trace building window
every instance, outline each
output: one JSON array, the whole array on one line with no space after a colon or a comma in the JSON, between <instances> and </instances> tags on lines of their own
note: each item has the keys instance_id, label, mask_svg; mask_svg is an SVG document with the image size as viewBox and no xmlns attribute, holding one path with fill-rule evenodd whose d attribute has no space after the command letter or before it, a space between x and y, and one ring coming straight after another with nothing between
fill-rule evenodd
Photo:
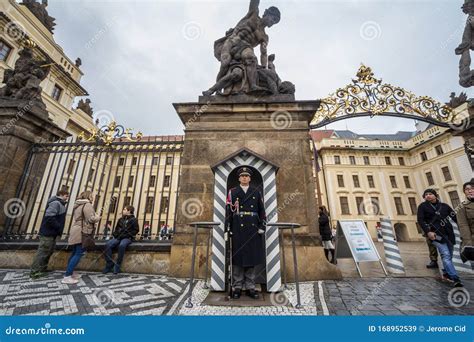
<instances>
[{"instance_id":1,"label":"building window","mask_svg":"<svg viewBox=\"0 0 474 342\"><path fill-rule=\"evenodd\" d=\"M153 203L154 205L154 197L148 196L150 197L147 197L145 208L145 213L152 213Z\"/></svg>"},{"instance_id":2,"label":"building window","mask_svg":"<svg viewBox=\"0 0 474 342\"><path fill-rule=\"evenodd\" d=\"M169 187L170 185L170 179L171 179L169 175L167 175L166 177L165 175L164 182L163 186L165 187Z\"/></svg>"},{"instance_id":3,"label":"building window","mask_svg":"<svg viewBox=\"0 0 474 342\"><path fill-rule=\"evenodd\" d=\"M2 40L0 40L0 60L2 61L6 61L8 58L12 49L7 43Z\"/></svg>"},{"instance_id":4,"label":"building window","mask_svg":"<svg viewBox=\"0 0 474 342\"><path fill-rule=\"evenodd\" d=\"M53 99L59 102L61 95L63 90L56 84L55 84L53 88L52 95L51 95Z\"/></svg>"},{"instance_id":5,"label":"building window","mask_svg":"<svg viewBox=\"0 0 474 342\"><path fill-rule=\"evenodd\" d=\"M370 165L370 158L367 156L365 156L363 157L364 161L364 165Z\"/></svg>"},{"instance_id":6,"label":"building window","mask_svg":"<svg viewBox=\"0 0 474 342\"><path fill-rule=\"evenodd\" d=\"M371 207L372 213L369 214L375 215L379 215L381 212L380 204L379 199L378 197L371 197L371 203L372 209Z\"/></svg>"},{"instance_id":7,"label":"building window","mask_svg":"<svg viewBox=\"0 0 474 342\"><path fill-rule=\"evenodd\" d=\"M360 188L360 184L359 177L358 175L354 175L352 176L354 185L355 188Z\"/></svg>"},{"instance_id":8,"label":"building window","mask_svg":"<svg viewBox=\"0 0 474 342\"><path fill-rule=\"evenodd\" d=\"M131 198L130 196L126 196L125 198L124 196L124 201L123 205L124 207L132 205L131 204Z\"/></svg>"},{"instance_id":9,"label":"building window","mask_svg":"<svg viewBox=\"0 0 474 342\"><path fill-rule=\"evenodd\" d=\"M375 188L375 186L374 177L372 175L368 175L367 177L368 183L370 188Z\"/></svg>"},{"instance_id":10,"label":"building window","mask_svg":"<svg viewBox=\"0 0 474 342\"><path fill-rule=\"evenodd\" d=\"M125 163L125 158L122 157L120 158L119 159L118 165L120 166L123 166Z\"/></svg>"},{"instance_id":11,"label":"building window","mask_svg":"<svg viewBox=\"0 0 474 342\"><path fill-rule=\"evenodd\" d=\"M95 168L94 170L93 168L89 170L87 182L92 182L95 172Z\"/></svg>"},{"instance_id":12,"label":"building window","mask_svg":"<svg viewBox=\"0 0 474 342\"><path fill-rule=\"evenodd\" d=\"M128 180L128 186L129 188L133 187L134 181L134 177L135 176L131 175Z\"/></svg>"},{"instance_id":13,"label":"building window","mask_svg":"<svg viewBox=\"0 0 474 342\"><path fill-rule=\"evenodd\" d=\"M428 180L428 185L432 186L433 185L435 184L434 181L433 177L431 172L427 172L426 174L427 182Z\"/></svg>"},{"instance_id":14,"label":"building window","mask_svg":"<svg viewBox=\"0 0 474 342\"><path fill-rule=\"evenodd\" d=\"M334 156L334 163L338 165L342 164L341 163L341 161L340 156Z\"/></svg>"},{"instance_id":15,"label":"building window","mask_svg":"<svg viewBox=\"0 0 474 342\"><path fill-rule=\"evenodd\" d=\"M361 215L365 214L365 210L363 202L365 202L364 201L363 197L356 197L356 203L358 214Z\"/></svg>"},{"instance_id":16,"label":"building window","mask_svg":"<svg viewBox=\"0 0 474 342\"><path fill-rule=\"evenodd\" d=\"M443 149L441 145L437 145L436 147L435 145L435 150L438 156L443 155L441 154L445 154L444 153Z\"/></svg>"},{"instance_id":17,"label":"building window","mask_svg":"<svg viewBox=\"0 0 474 342\"><path fill-rule=\"evenodd\" d=\"M111 198L109 206L109 213L115 213L117 204L117 196L116 198L115 196Z\"/></svg>"},{"instance_id":18,"label":"building window","mask_svg":"<svg viewBox=\"0 0 474 342\"><path fill-rule=\"evenodd\" d=\"M422 161L426 161L428 160L426 152L422 152L420 155Z\"/></svg>"},{"instance_id":19,"label":"building window","mask_svg":"<svg viewBox=\"0 0 474 342\"><path fill-rule=\"evenodd\" d=\"M403 157L399 157L398 159L399 161L399 165L403 166L407 165L405 163L405 159Z\"/></svg>"},{"instance_id":20,"label":"building window","mask_svg":"<svg viewBox=\"0 0 474 342\"><path fill-rule=\"evenodd\" d=\"M120 187L121 181L121 176L116 176L115 179L114 183L114 187L116 188Z\"/></svg>"},{"instance_id":21,"label":"building window","mask_svg":"<svg viewBox=\"0 0 474 342\"><path fill-rule=\"evenodd\" d=\"M153 157L152 161L152 165L153 165L155 166L159 164L159 157Z\"/></svg>"},{"instance_id":22,"label":"building window","mask_svg":"<svg viewBox=\"0 0 474 342\"><path fill-rule=\"evenodd\" d=\"M169 203L168 198L169 197L163 197L162 199L160 211L162 213L166 213L168 208Z\"/></svg>"},{"instance_id":23,"label":"building window","mask_svg":"<svg viewBox=\"0 0 474 342\"><path fill-rule=\"evenodd\" d=\"M149 187L155 187L156 180L156 176L155 175L151 175L150 178L149 183Z\"/></svg>"},{"instance_id":24,"label":"building window","mask_svg":"<svg viewBox=\"0 0 474 342\"><path fill-rule=\"evenodd\" d=\"M402 200L400 197L394 197L395 204L397 213L399 215L405 215L403 207Z\"/></svg>"},{"instance_id":25,"label":"building window","mask_svg":"<svg viewBox=\"0 0 474 342\"><path fill-rule=\"evenodd\" d=\"M342 188L346 185L344 183L344 179L343 175L337 175L338 186Z\"/></svg>"},{"instance_id":26,"label":"building window","mask_svg":"<svg viewBox=\"0 0 474 342\"><path fill-rule=\"evenodd\" d=\"M350 215L350 213L348 199L347 197L340 197L340 201L341 211L342 215Z\"/></svg>"},{"instance_id":27,"label":"building window","mask_svg":"<svg viewBox=\"0 0 474 342\"><path fill-rule=\"evenodd\" d=\"M416 199L414 197L410 197L408 198L409 202L412 215L417 215L417 206Z\"/></svg>"},{"instance_id":28,"label":"building window","mask_svg":"<svg viewBox=\"0 0 474 342\"><path fill-rule=\"evenodd\" d=\"M167 157L166 160L166 165L172 165L173 163L173 157Z\"/></svg>"},{"instance_id":29,"label":"building window","mask_svg":"<svg viewBox=\"0 0 474 342\"><path fill-rule=\"evenodd\" d=\"M74 160L70 160L67 172L68 175L72 175L75 164L76 161Z\"/></svg>"},{"instance_id":30,"label":"building window","mask_svg":"<svg viewBox=\"0 0 474 342\"><path fill-rule=\"evenodd\" d=\"M137 165L138 161L137 157L133 157L132 160L132 165Z\"/></svg>"},{"instance_id":31,"label":"building window","mask_svg":"<svg viewBox=\"0 0 474 342\"><path fill-rule=\"evenodd\" d=\"M453 208L458 208L461 203L459 196L457 191L452 191L448 193L450 198L451 202Z\"/></svg>"},{"instance_id":32,"label":"building window","mask_svg":"<svg viewBox=\"0 0 474 342\"><path fill-rule=\"evenodd\" d=\"M391 158L389 157L385 157L385 161L386 165L392 165Z\"/></svg>"},{"instance_id":33,"label":"building window","mask_svg":"<svg viewBox=\"0 0 474 342\"><path fill-rule=\"evenodd\" d=\"M404 180L405 186L408 190L409 189L411 188L411 184L410 181L409 176L404 176L403 178Z\"/></svg>"},{"instance_id":34,"label":"building window","mask_svg":"<svg viewBox=\"0 0 474 342\"><path fill-rule=\"evenodd\" d=\"M449 167L448 168L447 166L442 168L442 171L445 181L452 181L452 176L450 172Z\"/></svg>"},{"instance_id":35,"label":"building window","mask_svg":"<svg viewBox=\"0 0 474 342\"><path fill-rule=\"evenodd\" d=\"M398 188L397 181L396 182L396 177L394 176L390 176L390 181L392 188Z\"/></svg>"},{"instance_id":36,"label":"building window","mask_svg":"<svg viewBox=\"0 0 474 342\"><path fill-rule=\"evenodd\" d=\"M356 165L356 163L355 156L349 156L350 164L352 165Z\"/></svg>"}]
</instances>

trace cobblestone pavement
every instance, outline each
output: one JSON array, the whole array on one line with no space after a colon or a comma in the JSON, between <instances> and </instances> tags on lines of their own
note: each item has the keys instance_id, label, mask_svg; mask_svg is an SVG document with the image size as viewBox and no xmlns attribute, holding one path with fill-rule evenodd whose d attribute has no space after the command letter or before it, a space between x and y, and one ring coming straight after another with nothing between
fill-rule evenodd
<instances>
[{"instance_id":1,"label":"cobblestone pavement","mask_svg":"<svg viewBox=\"0 0 474 342\"><path fill-rule=\"evenodd\" d=\"M51 272L47 277L34 281L29 280L29 270L0 270L0 315L474 315L474 277L464 277L466 288L453 293L450 285L430 277L410 278L353 278L340 281L322 281L302 283L300 287L302 308L296 309L296 293L294 284L290 285L283 296L276 294L271 296L274 307L246 307L212 306L202 304L209 290L204 289L204 281L198 281L194 288L192 298L193 308L185 308L185 302L189 281L161 276L127 274L113 275L104 275L97 273L83 273L80 282L76 285L61 284L62 272ZM457 308L455 306L469 299L469 303Z\"/></svg>"}]
</instances>

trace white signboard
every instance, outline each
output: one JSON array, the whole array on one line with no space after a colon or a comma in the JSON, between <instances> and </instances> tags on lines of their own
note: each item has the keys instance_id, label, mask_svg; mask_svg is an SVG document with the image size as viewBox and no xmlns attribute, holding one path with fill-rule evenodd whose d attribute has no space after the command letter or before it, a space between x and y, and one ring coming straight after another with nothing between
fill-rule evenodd
<instances>
[{"instance_id":1,"label":"white signboard","mask_svg":"<svg viewBox=\"0 0 474 342\"><path fill-rule=\"evenodd\" d=\"M358 220L343 220L338 222L342 230L350 248L355 261L360 262L379 261L380 258L370 235L365 225L364 221Z\"/></svg>"}]
</instances>

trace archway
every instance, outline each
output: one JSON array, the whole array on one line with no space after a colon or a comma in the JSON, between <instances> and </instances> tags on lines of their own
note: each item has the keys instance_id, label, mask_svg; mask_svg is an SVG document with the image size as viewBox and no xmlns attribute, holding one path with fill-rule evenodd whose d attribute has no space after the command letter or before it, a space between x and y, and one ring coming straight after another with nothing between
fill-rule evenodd
<instances>
[{"instance_id":1,"label":"archway","mask_svg":"<svg viewBox=\"0 0 474 342\"><path fill-rule=\"evenodd\" d=\"M401 223L396 223L394 226L395 233L397 241L400 242L407 242L409 241L409 237L407 227L405 224Z\"/></svg>"}]
</instances>

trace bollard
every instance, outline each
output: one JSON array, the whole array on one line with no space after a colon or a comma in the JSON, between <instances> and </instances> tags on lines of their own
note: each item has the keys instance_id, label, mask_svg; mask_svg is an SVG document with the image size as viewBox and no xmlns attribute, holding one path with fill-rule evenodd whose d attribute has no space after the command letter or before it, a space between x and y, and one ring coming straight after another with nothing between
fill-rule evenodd
<instances>
[{"instance_id":1,"label":"bollard","mask_svg":"<svg viewBox=\"0 0 474 342\"><path fill-rule=\"evenodd\" d=\"M391 273L397 274L401 274L405 273L404 265L400 253L397 241L396 241L391 221L389 218L382 218L381 223L383 240L383 244L385 253L387 268Z\"/></svg>"}]
</instances>

